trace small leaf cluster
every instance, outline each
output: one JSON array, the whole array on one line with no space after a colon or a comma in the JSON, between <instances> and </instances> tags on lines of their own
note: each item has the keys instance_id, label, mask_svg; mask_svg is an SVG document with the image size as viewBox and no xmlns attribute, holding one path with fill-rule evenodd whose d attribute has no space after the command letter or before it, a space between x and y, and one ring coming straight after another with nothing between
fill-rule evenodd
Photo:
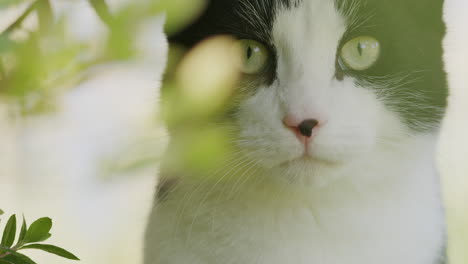
<instances>
[{"instance_id":1,"label":"small leaf cluster","mask_svg":"<svg viewBox=\"0 0 468 264\"><path fill-rule=\"evenodd\" d=\"M205 0L171 0L149 1L140 0L128 1L120 8L112 12L105 0L87 0L100 19L108 28L104 43L82 40L78 38L70 38L69 21L66 16L52 8L52 0L0 0L0 11L16 7L21 3L27 7L6 29L0 31L0 99L4 99L17 113L22 115L55 112L56 104L62 93L72 89L92 77L91 68L95 66L117 61L129 61L139 58L140 54L137 48L136 34L147 22L165 12L169 14L166 26L168 32L175 32L191 22L197 14L203 10ZM36 28L32 29L25 26L28 16L37 16L38 23Z\"/></svg>"},{"instance_id":2,"label":"small leaf cluster","mask_svg":"<svg viewBox=\"0 0 468 264\"><path fill-rule=\"evenodd\" d=\"M51 237L50 231L52 227L52 220L47 217L41 218L36 220L28 227L24 216L19 230L19 234L17 237L17 220L16 215L11 215L8 220L5 226L0 245L0 264L37 264L31 258L19 252L28 249L35 249L40 250L57 255L58 256L73 260L80 260L75 255L64 249L53 245L38 243L45 241ZM2 215L4 211L0 210L0 215Z\"/></svg>"}]
</instances>

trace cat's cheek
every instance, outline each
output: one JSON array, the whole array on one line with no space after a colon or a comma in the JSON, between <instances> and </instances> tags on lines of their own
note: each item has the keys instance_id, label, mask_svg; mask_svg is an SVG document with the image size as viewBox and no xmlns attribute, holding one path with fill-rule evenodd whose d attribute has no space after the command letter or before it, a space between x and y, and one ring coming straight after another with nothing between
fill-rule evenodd
<instances>
[{"instance_id":1,"label":"cat's cheek","mask_svg":"<svg viewBox=\"0 0 468 264\"><path fill-rule=\"evenodd\" d=\"M333 82L327 88L328 92L322 100L330 103L320 105L319 111L326 116L327 122L318 129L309 147L311 153L319 158L332 162L341 163L348 163L361 156L375 151L378 138L380 122L385 123L387 119L383 105L371 90L362 88L355 85L354 79L350 78L342 82ZM318 96L311 94L312 99Z\"/></svg>"}]
</instances>

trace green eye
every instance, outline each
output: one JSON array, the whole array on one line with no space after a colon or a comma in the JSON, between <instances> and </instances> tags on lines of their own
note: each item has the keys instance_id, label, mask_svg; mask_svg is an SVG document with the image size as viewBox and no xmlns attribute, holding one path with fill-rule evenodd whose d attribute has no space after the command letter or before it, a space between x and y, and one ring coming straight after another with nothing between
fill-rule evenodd
<instances>
[{"instance_id":1,"label":"green eye","mask_svg":"<svg viewBox=\"0 0 468 264\"><path fill-rule=\"evenodd\" d=\"M344 63L344 66L347 68L358 71L362 71L368 69L375 64L378 59L380 55L380 45L379 41L372 37L366 36L361 36L353 39L349 41L342 47L340 55L340 63Z\"/></svg>"},{"instance_id":2,"label":"green eye","mask_svg":"<svg viewBox=\"0 0 468 264\"><path fill-rule=\"evenodd\" d=\"M262 44L256 41L252 40L240 40L239 42L241 50L240 50L242 58L241 63L241 71L246 74L256 74L262 71L266 66L269 55L268 49Z\"/></svg>"}]
</instances>

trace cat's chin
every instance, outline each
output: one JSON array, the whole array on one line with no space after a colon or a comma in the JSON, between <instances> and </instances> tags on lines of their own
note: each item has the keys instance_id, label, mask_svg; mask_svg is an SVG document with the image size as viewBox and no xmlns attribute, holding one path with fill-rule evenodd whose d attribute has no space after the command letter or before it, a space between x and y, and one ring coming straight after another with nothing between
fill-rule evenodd
<instances>
[{"instance_id":1,"label":"cat's chin","mask_svg":"<svg viewBox=\"0 0 468 264\"><path fill-rule=\"evenodd\" d=\"M312 156L301 156L301 157L283 162L276 166L275 171L276 176L293 184L302 184L319 188L324 187L331 183L334 179L338 178L341 170L347 163L343 161L324 159Z\"/></svg>"}]
</instances>

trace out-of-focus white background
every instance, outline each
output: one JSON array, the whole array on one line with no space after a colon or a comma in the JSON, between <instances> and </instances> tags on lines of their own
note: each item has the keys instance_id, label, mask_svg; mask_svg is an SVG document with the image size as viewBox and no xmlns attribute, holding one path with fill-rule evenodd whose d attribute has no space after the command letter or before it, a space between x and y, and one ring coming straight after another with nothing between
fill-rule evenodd
<instances>
[{"instance_id":1,"label":"out-of-focus white background","mask_svg":"<svg viewBox=\"0 0 468 264\"><path fill-rule=\"evenodd\" d=\"M165 64L167 47L162 31L162 17L149 22L138 36L141 59L126 63L107 64L93 69L93 78L67 93L60 99L58 111L52 114L39 116L35 115L14 123L9 122L5 105L0 102L0 207L7 213L24 213L30 220L43 216L54 218L53 237L50 242L74 251L86 264L125 263L141 263L142 236L151 203L157 172L157 164L148 164L137 170L111 170L102 164L125 164L134 162L132 155L144 148L151 157L160 155L168 138L161 126L154 122L161 75ZM451 88L450 107L444 124L439 157L450 224L450 250L455 264L468 263L468 254L462 249L468 246L468 203L464 203L468 197L468 57L468 2L464 0L447 0L445 17L448 24L448 34L444 44L446 48L446 62ZM95 42L98 46L108 33L86 1L74 1L54 0L53 8L67 18L69 30L73 37ZM47 254L33 253L32 257L39 263L74 263ZM0 12L0 31L13 21L20 10L11 10L7 12ZM129 0L108 1L113 9L118 9L122 3Z\"/></svg>"},{"instance_id":2,"label":"out-of-focus white background","mask_svg":"<svg viewBox=\"0 0 468 264\"><path fill-rule=\"evenodd\" d=\"M446 70L447 69L450 88L449 108L442 130L439 155L439 167L441 172L449 226L449 253L452 264L463 264L468 263L468 168L468 54L468 0L445 0L445 12L444 16L448 27L446 38L444 42Z\"/></svg>"}]
</instances>

